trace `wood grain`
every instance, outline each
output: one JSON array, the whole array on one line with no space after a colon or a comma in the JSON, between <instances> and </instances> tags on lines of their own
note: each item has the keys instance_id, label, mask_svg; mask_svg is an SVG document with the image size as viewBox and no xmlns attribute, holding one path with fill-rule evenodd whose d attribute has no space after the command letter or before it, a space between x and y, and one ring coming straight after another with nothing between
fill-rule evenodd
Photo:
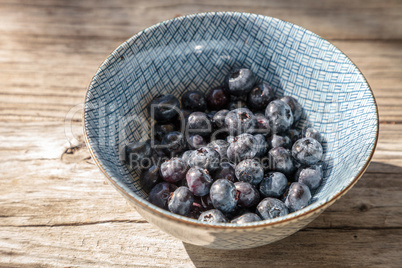
<instances>
[{"instance_id":1,"label":"wood grain","mask_svg":"<svg viewBox=\"0 0 402 268\"><path fill-rule=\"evenodd\" d=\"M315 1L311 0L297 1L239 1L202 1L156 0L140 1L118 0L112 1L0 0L0 262L0 267L145 267L259 267L268 266L327 267L399 267L401 262L402 238L402 38L402 1L382 1ZM366 173L353 188L305 229L279 242L255 249L239 251L210 250L182 243L149 224L110 186L94 164L82 142L81 115L80 107L87 87L98 67L108 54L122 42L140 30L163 20L186 14L220 10L251 12L280 18L300 25L326 38L348 55L364 74L374 91L380 112L380 135L376 153ZM70 109L75 109L72 125L65 125L65 118Z\"/></svg>"}]
</instances>

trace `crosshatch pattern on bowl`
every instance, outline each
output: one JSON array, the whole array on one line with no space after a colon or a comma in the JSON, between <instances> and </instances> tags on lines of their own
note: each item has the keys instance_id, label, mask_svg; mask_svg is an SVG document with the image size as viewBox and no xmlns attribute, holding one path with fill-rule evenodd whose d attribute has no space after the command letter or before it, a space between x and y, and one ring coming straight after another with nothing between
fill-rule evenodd
<instances>
[{"instance_id":1,"label":"crosshatch pattern on bowl","mask_svg":"<svg viewBox=\"0 0 402 268\"><path fill-rule=\"evenodd\" d=\"M164 22L147 29L128 40L109 56L95 76L88 91L85 110L85 121L86 133L94 154L102 167L120 187L135 199L140 201L147 195L141 189L138 172L128 170L118 158L119 146L133 140L146 140L149 136L149 118L146 111L146 106L154 96L168 93L180 97L184 91L196 89L204 91L223 83L225 75L233 68L240 66L249 68L256 74L258 81L267 81L275 90L277 95L288 95L296 97L303 107L304 111L299 126L311 125L319 130L325 139L325 180L313 198L313 207L325 203L350 184L368 160L375 144L377 124L377 118L375 102L371 92L363 76L344 54L324 39L298 26L276 19L252 14L236 13L206 13L187 16ZM139 115L138 122L130 121L129 115ZM285 217L297 216L302 211L298 211ZM146 204L165 213L151 204ZM124 130L120 131L122 125Z\"/></svg>"}]
</instances>

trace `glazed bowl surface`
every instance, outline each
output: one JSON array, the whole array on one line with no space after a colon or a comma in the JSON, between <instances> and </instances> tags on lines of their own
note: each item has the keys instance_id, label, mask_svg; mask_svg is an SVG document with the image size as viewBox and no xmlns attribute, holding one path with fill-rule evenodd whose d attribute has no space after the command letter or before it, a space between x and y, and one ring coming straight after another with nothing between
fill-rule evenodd
<instances>
[{"instance_id":1,"label":"glazed bowl surface","mask_svg":"<svg viewBox=\"0 0 402 268\"><path fill-rule=\"evenodd\" d=\"M159 23L135 35L119 46L103 63L93 78L86 95L84 117L84 134L87 145L96 164L111 183L137 210L146 220L185 242L212 248L231 249L249 248L264 245L286 237L304 227L352 187L366 170L375 150L378 137L378 112L373 94L365 78L351 60L332 44L308 30L281 20L265 16L243 13L220 12L190 15ZM204 92L223 83L225 75L236 67L246 67L253 71L259 82L268 82L274 89L277 96L287 95L295 97L303 107L303 115L297 127L313 126L324 136L324 181L312 199L312 204L301 210L280 218L245 224L216 224L204 223L163 210L147 201L147 195L140 186L138 170L131 170L120 160L119 153L127 142L147 140L150 136L151 121L145 107L157 95L172 94L179 98L188 90L199 90Z\"/></svg>"}]
</instances>

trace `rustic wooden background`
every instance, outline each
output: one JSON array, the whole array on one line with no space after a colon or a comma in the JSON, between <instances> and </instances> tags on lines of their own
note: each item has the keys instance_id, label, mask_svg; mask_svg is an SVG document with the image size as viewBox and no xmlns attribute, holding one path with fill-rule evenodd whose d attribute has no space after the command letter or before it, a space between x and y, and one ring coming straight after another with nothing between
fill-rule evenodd
<instances>
[{"instance_id":1,"label":"rustic wooden background","mask_svg":"<svg viewBox=\"0 0 402 268\"><path fill-rule=\"evenodd\" d=\"M374 266L395 267L402 265L402 36L402 1L352 0L255 1L237 0L180 1L78 0L69 1L45 0L0 0L0 267L7 267L107 267L139 266L182 267L261 267L265 266L330 267L349 266L370 267ZM377 99L380 115L380 138L374 158L366 173L353 189L305 229L279 242L255 249L239 251L210 250L182 243L155 228L142 219L106 181L93 162L82 142L80 105L83 101L86 89L100 64L118 45L139 31L160 21L181 15L207 11L244 11L276 17L302 26L326 38L343 51L356 63L370 83ZM69 111L74 123L66 128L65 118Z\"/></svg>"}]
</instances>

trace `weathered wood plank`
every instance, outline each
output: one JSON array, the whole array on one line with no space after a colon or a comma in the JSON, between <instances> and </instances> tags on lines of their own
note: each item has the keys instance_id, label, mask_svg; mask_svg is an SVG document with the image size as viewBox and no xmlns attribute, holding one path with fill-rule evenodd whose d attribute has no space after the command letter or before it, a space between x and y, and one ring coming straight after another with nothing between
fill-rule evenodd
<instances>
[{"instance_id":1,"label":"weathered wood plank","mask_svg":"<svg viewBox=\"0 0 402 268\"><path fill-rule=\"evenodd\" d=\"M137 31L161 21L180 15L211 11L234 11L254 13L276 17L299 25L330 39L402 39L402 29L398 26L402 24L401 12L402 8L401 2L392 0L382 1L335 1L327 0L318 2L313 0L295 1L265 1L261 0L244 2L239 0L231 1L215 1L189 2L177 0L163 1L122 1L87 3L80 1L71 1L67 4L63 1L50 0L36 2L26 1L2 1L0 12L1 16L6 23L2 23L0 27L20 34L42 34L45 27L49 34L58 35L68 35L75 33L93 38L107 36L111 38L124 38L124 32L133 28Z\"/></svg>"},{"instance_id":2,"label":"weathered wood plank","mask_svg":"<svg viewBox=\"0 0 402 268\"><path fill-rule=\"evenodd\" d=\"M159 267L261 267L267 266L324 267L374 267L397 267L401 260L399 239L400 241L401 229L379 230L375 229L341 230L326 230L308 228L274 244L252 249L231 251L206 249L180 242L155 229L148 224L139 223L111 222L76 226L38 227L33 226L24 228L10 227L5 230L0 230L0 254L5 253L0 259L0 264L5 266L14 265L30 267L34 266L55 267L64 267L76 264L80 266L121 267L142 267L146 266Z\"/></svg>"}]
</instances>

